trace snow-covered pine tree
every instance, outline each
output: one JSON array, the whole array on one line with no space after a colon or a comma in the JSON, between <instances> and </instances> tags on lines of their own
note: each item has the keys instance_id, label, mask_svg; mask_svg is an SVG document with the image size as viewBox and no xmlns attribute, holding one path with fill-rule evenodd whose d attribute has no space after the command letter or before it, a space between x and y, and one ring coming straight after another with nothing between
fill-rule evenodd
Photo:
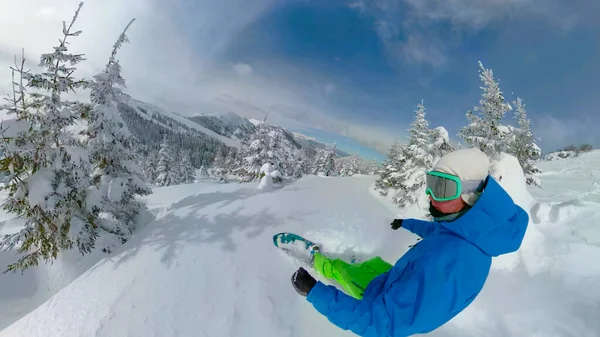
<instances>
[{"instance_id":1,"label":"snow-covered pine tree","mask_svg":"<svg viewBox=\"0 0 600 337\"><path fill-rule=\"evenodd\" d=\"M159 161L157 167L157 178L156 182L158 186L168 186L177 184L178 180L178 176L179 172L175 171L174 160L174 155L173 150L169 143L167 136L165 135L163 139L159 153Z\"/></svg>"},{"instance_id":2,"label":"snow-covered pine tree","mask_svg":"<svg viewBox=\"0 0 600 337\"><path fill-rule=\"evenodd\" d=\"M510 104L506 102L497 82L494 79L492 70L484 68L483 64L479 61L479 76L484 86L480 88L483 90L480 106L474 108L474 111L479 113L479 116L469 110L466 115L471 122L459 131L459 136L463 138L467 144L479 149L493 159L497 158L500 153L508 151L508 141L507 143L508 127L502 124L502 120L507 111L513 110Z\"/></svg>"},{"instance_id":3,"label":"snow-covered pine tree","mask_svg":"<svg viewBox=\"0 0 600 337\"><path fill-rule=\"evenodd\" d=\"M432 152L432 134L425 116L426 109L422 103L417 106L413 122L411 123L410 136L405 155L407 160L399 177L401 193L396 201L401 208L417 202L418 198L421 195L420 190L425 186L425 171L432 167L434 159Z\"/></svg>"},{"instance_id":4,"label":"snow-covered pine tree","mask_svg":"<svg viewBox=\"0 0 600 337\"><path fill-rule=\"evenodd\" d=\"M430 146L430 152L434 158L433 161L435 162L444 155L457 149L450 143L448 131L443 127L439 126L431 130L431 136L432 142Z\"/></svg>"},{"instance_id":5,"label":"snow-covered pine tree","mask_svg":"<svg viewBox=\"0 0 600 337\"><path fill-rule=\"evenodd\" d=\"M5 189L9 192L3 209L25 220L24 228L18 232L4 236L0 242L1 249L12 249L16 246L22 255L16 262L8 266L8 270L22 270L38 265L40 258L47 262L54 260L62 251L71 249L75 244L81 254L89 253L93 249L97 234L97 220L91 212L97 204L94 196L88 193L90 182L90 167L87 149L66 130L88 112L85 105L64 100L61 96L68 91L75 91L87 83L83 80L75 80L72 76L76 65L84 60L83 54L70 54L67 47L69 38L80 35L81 31L72 30L83 4L80 3L70 24L63 22L62 37L53 52L41 55L40 66L45 69L37 75L23 70L24 59L21 67L13 68L21 78L20 82L13 81L15 91L9 111L16 113L18 120L11 126L21 126L4 135L4 157L1 162L2 171L10 173ZM28 95L25 91L26 86L37 91Z\"/></svg>"},{"instance_id":6,"label":"snow-covered pine tree","mask_svg":"<svg viewBox=\"0 0 600 337\"><path fill-rule=\"evenodd\" d=\"M244 149L244 161L241 168L240 173L242 176L247 177L248 181L256 180L261 178L261 172L260 170L264 164L271 163L275 170L278 166L273 164L273 149L270 147L271 143L268 127L264 121L258 127L249 141L250 145Z\"/></svg>"},{"instance_id":7,"label":"snow-covered pine tree","mask_svg":"<svg viewBox=\"0 0 600 337\"><path fill-rule=\"evenodd\" d=\"M335 157L337 143L332 145L327 145L325 149L319 149L314 163L313 170L314 174L323 174L326 176L330 176L336 174Z\"/></svg>"},{"instance_id":8,"label":"snow-covered pine tree","mask_svg":"<svg viewBox=\"0 0 600 337\"><path fill-rule=\"evenodd\" d=\"M221 146L217 151L217 153L213 161L211 169L211 175L219 181L227 182L227 175L228 173L226 169L226 157L227 155L225 146Z\"/></svg>"},{"instance_id":9,"label":"snow-covered pine tree","mask_svg":"<svg viewBox=\"0 0 600 337\"><path fill-rule=\"evenodd\" d=\"M189 150L182 150L180 158L181 158L180 164L180 168L181 182L186 184L195 182L195 168L193 167L191 162Z\"/></svg>"},{"instance_id":10,"label":"snow-covered pine tree","mask_svg":"<svg viewBox=\"0 0 600 337\"><path fill-rule=\"evenodd\" d=\"M243 147L238 148L232 147L229 151L225 159L224 164L224 173L234 175L244 175L244 167L245 159L244 157L245 153Z\"/></svg>"},{"instance_id":11,"label":"snow-covered pine tree","mask_svg":"<svg viewBox=\"0 0 600 337\"><path fill-rule=\"evenodd\" d=\"M92 180L94 185L100 193L101 202L95 210L95 215L102 218L99 222L99 228L117 236L121 242L126 242L135 230L136 220L141 211L147 209L144 204L136 200L136 196L150 195L152 191L144 181L142 170L136 162L134 148L136 140L129 131L118 110L117 104L127 99L127 95L122 92L116 85L125 86L125 81L121 74L121 67L116 57L118 51L127 40L126 32L134 20L131 20L120 35L114 45L108 62L103 71L94 76L89 85L92 108L88 115L88 125L86 131L88 137L86 141L94 171L92 175Z\"/></svg>"},{"instance_id":12,"label":"snow-covered pine tree","mask_svg":"<svg viewBox=\"0 0 600 337\"><path fill-rule=\"evenodd\" d=\"M155 184L156 181L158 176L157 169L157 167L159 160L157 153L153 151L150 151L146 157L145 159L144 166L144 171L145 181L151 184Z\"/></svg>"},{"instance_id":13,"label":"snow-covered pine tree","mask_svg":"<svg viewBox=\"0 0 600 337\"><path fill-rule=\"evenodd\" d=\"M350 160L348 163L347 170L346 174L349 176L352 176L360 173L359 164L359 160L357 155L354 155Z\"/></svg>"},{"instance_id":14,"label":"snow-covered pine tree","mask_svg":"<svg viewBox=\"0 0 600 337\"><path fill-rule=\"evenodd\" d=\"M517 119L518 127L514 132L515 132L511 146L510 151L511 154L515 155L523 169L526 179L527 184L541 187L541 182L539 178L534 175L542 172L534 163L541 155L541 150L535 142L535 138L531 129L530 121L527 117L526 110L521 98L517 97L514 103L515 107L515 118Z\"/></svg>"},{"instance_id":15,"label":"snow-covered pine tree","mask_svg":"<svg viewBox=\"0 0 600 337\"><path fill-rule=\"evenodd\" d=\"M325 155L325 151L326 150L317 148L316 150L315 148L315 154L313 158L313 160L310 166L310 173L316 176L319 172L320 166L320 163L324 160L322 159Z\"/></svg>"},{"instance_id":16,"label":"snow-covered pine tree","mask_svg":"<svg viewBox=\"0 0 600 337\"><path fill-rule=\"evenodd\" d=\"M199 170L199 176L205 178L209 176L208 172L205 166L203 165L202 164Z\"/></svg>"},{"instance_id":17,"label":"snow-covered pine tree","mask_svg":"<svg viewBox=\"0 0 600 337\"><path fill-rule=\"evenodd\" d=\"M374 159L370 160L367 165L365 174L368 175L375 175L377 174L379 170L379 166L376 160Z\"/></svg>"},{"instance_id":18,"label":"snow-covered pine tree","mask_svg":"<svg viewBox=\"0 0 600 337\"><path fill-rule=\"evenodd\" d=\"M390 148L386 160L382 163L382 167L379 171L379 177L375 183L375 187L381 195L387 195L390 189L392 190L396 190L400 188L400 176L404 170L407 160L406 154L408 145L401 143L398 138Z\"/></svg>"}]
</instances>

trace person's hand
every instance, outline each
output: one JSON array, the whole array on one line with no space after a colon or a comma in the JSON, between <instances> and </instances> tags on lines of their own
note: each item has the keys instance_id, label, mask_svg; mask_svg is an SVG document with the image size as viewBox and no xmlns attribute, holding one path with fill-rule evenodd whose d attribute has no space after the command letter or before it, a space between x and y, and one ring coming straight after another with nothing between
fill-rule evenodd
<instances>
[{"instance_id":1,"label":"person's hand","mask_svg":"<svg viewBox=\"0 0 600 337\"><path fill-rule=\"evenodd\" d=\"M391 222L391 227L394 231L395 230L399 229L402 225L403 219L394 219L392 223Z\"/></svg>"},{"instance_id":2,"label":"person's hand","mask_svg":"<svg viewBox=\"0 0 600 337\"><path fill-rule=\"evenodd\" d=\"M303 296L307 296L308 294L317 282L304 268L300 267L292 276L291 281L294 288L298 294Z\"/></svg>"}]
</instances>

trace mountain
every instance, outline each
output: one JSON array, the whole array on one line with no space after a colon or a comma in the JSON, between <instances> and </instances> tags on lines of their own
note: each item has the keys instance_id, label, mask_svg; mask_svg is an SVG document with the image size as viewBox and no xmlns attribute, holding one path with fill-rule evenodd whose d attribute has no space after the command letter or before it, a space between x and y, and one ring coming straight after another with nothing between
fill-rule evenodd
<instances>
[{"instance_id":1,"label":"mountain","mask_svg":"<svg viewBox=\"0 0 600 337\"><path fill-rule=\"evenodd\" d=\"M189 117L189 119L221 135L245 142L249 140L251 136L256 130L257 126L264 122L254 119L248 119L240 116L232 112L229 112L223 115L198 115ZM298 132L291 132L282 127L278 127L283 129L285 133L291 134L295 141L310 152L316 149L325 149L328 145L316 140L315 138L309 137ZM336 155L340 157L346 157L351 155L342 150L336 149Z\"/></svg>"},{"instance_id":2,"label":"mountain","mask_svg":"<svg viewBox=\"0 0 600 337\"><path fill-rule=\"evenodd\" d=\"M140 229L133 238L110 256L82 257L70 250L53 265L41 265L23 274L0 274L0 337L159 336L276 336L280 337L357 336L333 325L292 289L290 278L301 263L273 246L272 235L282 231L295 232L322 244L322 253L347 260L353 255L363 260L377 255L394 264L419 238L403 228L393 232L389 226L390 218L412 211L387 202L371 189L375 177L328 177L306 176L292 183L277 186L266 194L257 189L258 184L221 184L208 180L194 184L155 188L153 195L142 198L155 218ZM502 163L503 178L501 184L516 202L531 215L524 241L517 252L495 258L485 287L472 304L454 319L427 335L433 337L456 337L475 336L498 337L549 336L555 337L599 336L598 311L600 304L600 207L598 194L583 195L595 191L593 175L600 176L600 155L600 151L557 162L546 162L541 176L545 189L527 188L523 174L515 159ZM15 258L14 253L0 251L0 261L5 263ZM312 270L313 277L330 285L334 284ZM19 221L0 213L4 223Z\"/></svg>"},{"instance_id":3,"label":"mountain","mask_svg":"<svg viewBox=\"0 0 600 337\"><path fill-rule=\"evenodd\" d=\"M175 113L164 110L150 104L132 99L126 103L119 103L118 108L124 121L127 125L130 131L140 142L141 147L140 152L145 155L151 152L158 152L165 134L176 150L189 150L193 166L197 168L203 165L208 167L220 148L239 147L239 141L220 135L209 129Z\"/></svg>"},{"instance_id":4,"label":"mountain","mask_svg":"<svg viewBox=\"0 0 600 337\"><path fill-rule=\"evenodd\" d=\"M293 132L294 137L298 140L297 141L305 147L309 147L317 149L325 149L328 145L318 141L316 139L297 132ZM336 155L339 157L348 157L352 155L342 150L336 148Z\"/></svg>"},{"instance_id":5,"label":"mountain","mask_svg":"<svg viewBox=\"0 0 600 337\"><path fill-rule=\"evenodd\" d=\"M220 135L246 143L250 138L252 134L256 132L256 125L247 119L232 112L229 112L223 115L199 115L188 117L188 119Z\"/></svg>"},{"instance_id":6,"label":"mountain","mask_svg":"<svg viewBox=\"0 0 600 337\"><path fill-rule=\"evenodd\" d=\"M221 115L197 115L190 117L185 117L174 112L166 110L136 99L131 99L126 103L120 103L118 107L121 114L130 131L141 142L139 151L144 157L153 152L157 152L165 134L175 151L184 150L190 151L192 165L196 168L211 166L220 150L225 157L235 148L248 146L250 140L256 132L262 121L250 120L231 112ZM289 146L291 150L300 147L305 150L308 158L312 158L317 149L325 149L327 145L299 133L293 133L280 126L274 125L269 125L269 129L279 129L275 132L282 134L286 141L283 146ZM340 157L350 156L346 152L337 150L336 154Z\"/></svg>"}]
</instances>

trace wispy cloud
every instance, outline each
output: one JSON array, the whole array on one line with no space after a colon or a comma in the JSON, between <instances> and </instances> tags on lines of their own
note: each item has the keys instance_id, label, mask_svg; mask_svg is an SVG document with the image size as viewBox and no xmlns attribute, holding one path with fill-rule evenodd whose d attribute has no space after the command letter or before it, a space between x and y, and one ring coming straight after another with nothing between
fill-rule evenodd
<instances>
[{"instance_id":1,"label":"wispy cloud","mask_svg":"<svg viewBox=\"0 0 600 337\"><path fill-rule=\"evenodd\" d=\"M463 33L476 31L484 28L496 20L502 20L516 18L529 18L541 20L550 26L560 29L568 29L573 27L579 19L576 13L557 0L355 0L349 3L349 7L371 18L374 22L374 29L392 56L413 65L424 65L436 68L446 65L446 53L459 42ZM438 32L433 25L440 23L450 27Z\"/></svg>"},{"instance_id":2,"label":"wispy cloud","mask_svg":"<svg viewBox=\"0 0 600 337\"><path fill-rule=\"evenodd\" d=\"M75 27L83 31L81 36L72 38L69 47L71 52L85 54L86 61L80 64L76 76L89 79L102 69L108 59L113 43L130 19L137 19L128 32L130 43L123 46L118 55L127 85L126 91L134 97L183 114L235 112L248 117L262 119L267 113L271 122L289 127L318 128L331 132L336 132L384 152L398 135L391 127L365 124L364 120L348 117L347 111L335 105L332 97L339 101L352 94L325 74L316 73L311 68L288 63L284 60L237 61L233 63L222 61L221 55L238 33L268 12L276 0L202 0L196 1L180 0L169 2L154 0L105 0L85 2ZM0 91L3 95L10 90L9 66L13 64L13 58L24 47L29 67L36 68L41 53L49 52L61 34L62 22L70 20L78 4L76 0L31 0L26 2L8 1L0 12L0 80ZM82 92L78 98L88 100L87 93Z\"/></svg>"},{"instance_id":3,"label":"wispy cloud","mask_svg":"<svg viewBox=\"0 0 600 337\"><path fill-rule=\"evenodd\" d=\"M538 115L532 118L532 126L534 134L538 139L544 150L549 151L560 149L570 144L578 145L582 143L600 144L600 135L589 126L594 125L598 125L599 122L594 115L576 119L570 118L559 118L549 115Z\"/></svg>"},{"instance_id":4,"label":"wispy cloud","mask_svg":"<svg viewBox=\"0 0 600 337\"><path fill-rule=\"evenodd\" d=\"M233 68L237 74L244 76L248 76L252 74L253 73L253 69L249 64L243 63L237 63L233 65Z\"/></svg>"}]
</instances>

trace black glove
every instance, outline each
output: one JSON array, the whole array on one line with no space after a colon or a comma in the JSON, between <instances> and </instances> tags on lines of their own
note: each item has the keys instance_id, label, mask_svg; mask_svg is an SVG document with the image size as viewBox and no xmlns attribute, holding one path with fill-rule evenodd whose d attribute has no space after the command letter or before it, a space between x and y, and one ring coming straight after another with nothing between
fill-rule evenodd
<instances>
[{"instance_id":1,"label":"black glove","mask_svg":"<svg viewBox=\"0 0 600 337\"><path fill-rule=\"evenodd\" d=\"M394 231L395 230L399 229L402 225L403 219L396 219L391 223L391 227Z\"/></svg>"},{"instance_id":2,"label":"black glove","mask_svg":"<svg viewBox=\"0 0 600 337\"><path fill-rule=\"evenodd\" d=\"M307 296L308 294L317 282L304 268L300 267L292 276L291 280L294 288L298 293L303 296Z\"/></svg>"}]
</instances>

